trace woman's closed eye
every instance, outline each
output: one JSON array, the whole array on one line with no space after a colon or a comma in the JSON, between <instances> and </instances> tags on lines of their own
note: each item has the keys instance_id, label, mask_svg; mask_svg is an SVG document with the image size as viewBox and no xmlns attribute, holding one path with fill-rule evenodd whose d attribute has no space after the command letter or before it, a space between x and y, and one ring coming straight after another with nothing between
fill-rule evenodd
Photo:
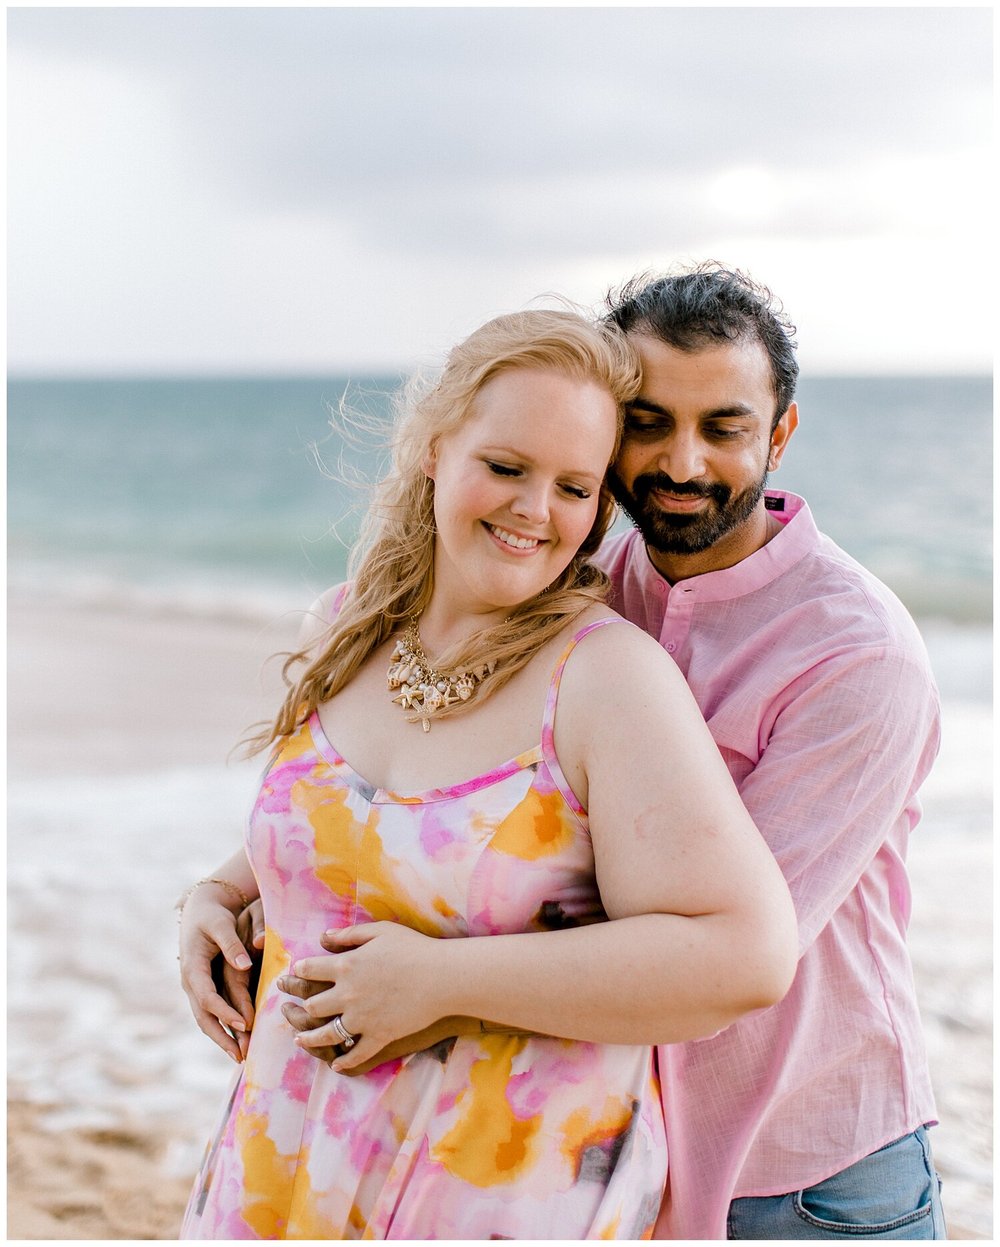
<instances>
[{"instance_id":1,"label":"woman's closed eye","mask_svg":"<svg viewBox=\"0 0 1000 1247\"><path fill-rule=\"evenodd\" d=\"M504 477L518 477L524 475L524 469L518 466L491 460L483 460L489 471L496 475ZM573 482L560 482L559 487L564 493L576 499L585 500L592 496L592 489Z\"/></svg>"},{"instance_id":2,"label":"woman's closed eye","mask_svg":"<svg viewBox=\"0 0 1000 1247\"><path fill-rule=\"evenodd\" d=\"M583 500L590 498L592 495L592 491L582 486L570 483L562 483L560 486L564 492L569 494L573 497Z\"/></svg>"}]
</instances>

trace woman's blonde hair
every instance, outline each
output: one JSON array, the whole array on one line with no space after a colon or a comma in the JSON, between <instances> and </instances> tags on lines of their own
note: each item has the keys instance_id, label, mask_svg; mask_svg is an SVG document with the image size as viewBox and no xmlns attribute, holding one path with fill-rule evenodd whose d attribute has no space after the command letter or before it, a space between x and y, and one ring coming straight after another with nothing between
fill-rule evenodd
<instances>
[{"instance_id":1,"label":"woman's blonde hair","mask_svg":"<svg viewBox=\"0 0 1000 1247\"><path fill-rule=\"evenodd\" d=\"M392 468L377 487L349 564L350 587L335 620L310 648L288 655L282 671L289 691L272 726L247 741L252 753L293 732L320 705L346 685L372 652L411 618L421 614L431 598L435 547L434 484L423 468L437 440L462 426L482 385L500 373L515 369L547 370L605 385L616 402L618 416L614 455L621 444L624 405L639 392L640 364L635 350L621 332L609 324L595 324L572 311L530 310L494 318L451 350L439 379L428 388L415 381L406 387L398 403L401 412L392 441ZM518 606L504 623L479 631L434 660L438 670L460 669L494 659L496 670L484 679L474 700L439 709L437 717L464 712L508 681L547 642L588 607L606 596L609 581L588 559L598 548L615 514L615 503L605 483L601 485L595 522L570 564L542 593ZM293 684L289 669L302 662L306 666Z\"/></svg>"}]
</instances>

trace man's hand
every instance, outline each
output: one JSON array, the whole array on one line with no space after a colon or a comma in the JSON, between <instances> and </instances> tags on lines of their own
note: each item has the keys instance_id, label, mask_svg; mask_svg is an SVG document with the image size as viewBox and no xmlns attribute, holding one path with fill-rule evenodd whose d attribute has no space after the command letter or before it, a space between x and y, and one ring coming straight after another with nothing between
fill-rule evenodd
<instances>
[{"instance_id":1,"label":"man's hand","mask_svg":"<svg viewBox=\"0 0 1000 1247\"><path fill-rule=\"evenodd\" d=\"M316 1029L329 1023L332 1018L313 1018L299 1004L289 1001L281 1005L282 1014L297 1033L302 1033ZM325 989L327 984L305 980L288 973L277 982L282 991L301 1000L305 1000ZM334 1045L302 1049L328 1065L340 1055L340 1048Z\"/></svg>"},{"instance_id":2,"label":"man's hand","mask_svg":"<svg viewBox=\"0 0 1000 1247\"><path fill-rule=\"evenodd\" d=\"M398 1059L429 1048L446 1039L463 1034L479 1034L482 1026L476 1019L449 1017L440 1020L416 1034L404 1037L389 1044L360 1065L343 1069L343 1073L352 1076L365 1073L388 1061ZM300 1006L291 1001L282 1005L282 1014L296 1032L303 1033L330 1024L330 1017L313 1017ZM292 975L285 975L280 981L280 988L288 994L304 1000L326 989L326 983L305 980ZM326 1045L301 1049L328 1064L343 1055L344 1049L338 1045Z\"/></svg>"},{"instance_id":3,"label":"man's hand","mask_svg":"<svg viewBox=\"0 0 1000 1247\"><path fill-rule=\"evenodd\" d=\"M262 950L265 942L265 931L264 914L262 901L258 898L251 902L240 914L237 920L237 934L245 949L253 956L253 950Z\"/></svg>"}]
</instances>

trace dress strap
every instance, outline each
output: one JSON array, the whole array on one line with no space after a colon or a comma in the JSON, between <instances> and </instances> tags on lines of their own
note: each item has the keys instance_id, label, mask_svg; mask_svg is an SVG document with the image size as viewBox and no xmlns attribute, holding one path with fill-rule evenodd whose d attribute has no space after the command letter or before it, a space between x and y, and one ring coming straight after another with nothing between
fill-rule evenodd
<instances>
[{"instance_id":1,"label":"dress strap","mask_svg":"<svg viewBox=\"0 0 1000 1247\"><path fill-rule=\"evenodd\" d=\"M338 586L329 609L329 617L327 622L331 624L336 620L345 601L352 584L348 581Z\"/></svg>"},{"instance_id":2,"label":"dress strap","mask_svg":"<svg viewBox=\"0 0 1000 1247\"><path fill-rule=\"evenodd\" d=\"M623 617L615 615L603 618L589 623L576 632L567 643L559 658L553 671L548 690L543 718L542 741L543 752L547 758L554 759L554 722L559 690L565 666L572 652L579 642L591 632L608 624L629 623Z\"/></svg>"}]
</instances>

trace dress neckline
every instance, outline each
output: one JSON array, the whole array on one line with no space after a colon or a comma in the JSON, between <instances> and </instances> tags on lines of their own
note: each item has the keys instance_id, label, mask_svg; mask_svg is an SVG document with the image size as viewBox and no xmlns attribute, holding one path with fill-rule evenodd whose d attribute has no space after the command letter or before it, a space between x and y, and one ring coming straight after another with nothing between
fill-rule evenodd
<instances>
[{"instance_id":1,"label":"dress neckline","mask_svg":"<svg viewBox=\"0 0 1000 1247\"><path fill-rule=\"evenodd\" d=\"M316 751L328 762L336 767L347 783L369 801L381 803L420 804L459 797L499 782L520 771L532 768L545 760L541 743L520 753L486 772L457 783L408 793L401 793L372 783L351 766L331 742L322 725L317 711L313 711L307 723Z\"/></svg>"},{"instance_id":2,"label":"dress neckline","mask_svg":"<svg viewBox=\"0 0 1000 1247\"><path fill-rule=\"evenodd\" d=\"M340 773L347 784L369 802L380 804L421 804L458 798L502 782L518 772L544 765L554 785L576 817L586 826L587 814L568 781L555 752L553 729L558 693L565 664L576 645L592 631L612 623L627 624L621 616L611 615L590 622L577 630L565 644L551 675L544 707L541 742L485 773L455 784L403 794L373 784L351 766L330 741L315 709L303 726L308 727L315 751Z\"/></svg>"}]
</instances>

